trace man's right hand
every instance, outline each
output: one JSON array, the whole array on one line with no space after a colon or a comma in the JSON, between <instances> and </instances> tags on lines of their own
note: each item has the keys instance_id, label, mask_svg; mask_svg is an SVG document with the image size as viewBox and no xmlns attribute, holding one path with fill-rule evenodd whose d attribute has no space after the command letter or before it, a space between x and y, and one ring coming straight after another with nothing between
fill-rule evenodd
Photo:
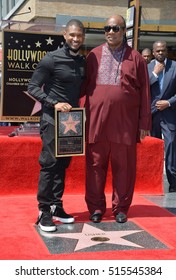
<instances>
[{"instance_id":1,"label":"man's right hand","mask_svg":"<svg viewBox=\"0 0 176 280\"><path fill-rule=\"evenodd\" d=\"M71 105L67 103L63 103L59 102L60 103L55 104L54 108L55 106L55 110L56 109L62 112L69 112L72 108L72 106Z\"/></svg>"},{"instance_id":2,"label":"man's right hand","mask_svg":"<svg viewBox=\"0 0 176 280\"><path fill-rule=\"evenodd\" d=\"M155 64L153 71L157 76L158 76L160 72L162 72L165 68L165 64L163 63L159 63Z\"/></svg>"}]
</instances>

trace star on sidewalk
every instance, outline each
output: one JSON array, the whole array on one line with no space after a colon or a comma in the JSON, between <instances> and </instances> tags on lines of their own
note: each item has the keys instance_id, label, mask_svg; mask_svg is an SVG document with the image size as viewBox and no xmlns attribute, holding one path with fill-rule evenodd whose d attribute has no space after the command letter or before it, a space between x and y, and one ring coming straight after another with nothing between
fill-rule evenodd
<instances>
[{"instance_id":1,"label":"star on sidewalk","mask_svg":"<svg viewBox=\"0 0 176 280\"><path fill-rule=\"evenodd\" d=\"M79 122L80 124L80 121L74 121L71 115L70 114L68 120L64 121L61 121L61 122L65 127L64 134L65 134L69 131L71 130L75 132L76 133L77 133L76 126Z\"/></svg>"},{"instance_id":2,"label":"star on sidewalk","mask_svg":"<svg viewBox=\"0 0 176 280\"><path fill-rule=\"evenodd\" d=\"M135 247L140 248L144 248L141 246L137 245L137 244L124 239L123 237L128 236L128 235L141 232L143 230L135 230L115 231L105 231L85 223L83 226L82 232L76 233L61 233L63 234L58 233L50 234L46 233L42 233L43 236L52 238L53 237L68 238L73 239L77 239L78 241L74 251L77 251L83 249L103 243L113 244L127 246Z\"/></svg>"}]
</instances>

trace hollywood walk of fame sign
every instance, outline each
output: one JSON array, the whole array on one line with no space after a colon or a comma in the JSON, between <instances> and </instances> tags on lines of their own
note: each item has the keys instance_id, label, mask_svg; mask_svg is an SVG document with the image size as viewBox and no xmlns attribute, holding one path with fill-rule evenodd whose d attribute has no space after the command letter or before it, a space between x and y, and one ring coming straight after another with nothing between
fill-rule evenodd
<instances>
[{"instance_id":1,"label":"hollywood walk of fame sign","mask_svg":"<svg viewBox=\"0 0 176 280\"><path fill-rule=\"evenodd\" d=\"M75 108L68 112L62 112L58 110L55 110L55 156L58 157L85 155L85 109L83 108Z\"/></svg>"},{"instance_id":2,"label":"hollywood walk of fame sign","mask_svg":"<svg viewBox=\"0 0 176 280\"><path fill-rule=\"evenodd\" d=\"M35 98L28 94L27 90L29 81L39 62L45 55L47 52L55 50L59 47L62 47L64 40L63 36L56 33L34 32L29 31L9 30L4 29L2 33L3 44L2 51L3 49L2 64L2 84L0 106L1 104L0 113L0 119L5 121L14 122L39 122L41 114L41 103L35 99Z\"/></svg>"}]
</instances>

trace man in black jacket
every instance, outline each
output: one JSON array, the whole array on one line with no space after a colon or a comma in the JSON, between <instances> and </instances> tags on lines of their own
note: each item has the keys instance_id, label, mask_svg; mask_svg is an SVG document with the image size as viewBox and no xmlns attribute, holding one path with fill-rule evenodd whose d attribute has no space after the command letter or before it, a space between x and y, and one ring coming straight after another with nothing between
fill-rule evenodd
<instances>
[{"instance_id":1,"label":"man in black jacket","mask_svg":"<svg viewBox=\"0 0 176 280\"><path fill-rule=\"evenodd\" d=\"M74 223L74 217L66 213L64 210L62 202L62 198L64 190L65 172L71 161L71 157L55 157L55 138L54 115L54 109L57 109L63 112L68 112L73 108L79 106L80 89L84 76L84 71L85 61L84 57L80 55L79 51L84 41L85 33L83 24L79 20L73 19L68 22L64 31L65 44L63 47L52 52L48 52L45 56L39 63L33 74L28 86L28 93L42 103L42 111L40 132L42 141L42 150L39 158L39 162L41 167L40 172L37 197L38 201L39 215L37 223L43 231L54 231L57 229L53 219L58 220L64 223Z\"/></svg>"}]
</instances>

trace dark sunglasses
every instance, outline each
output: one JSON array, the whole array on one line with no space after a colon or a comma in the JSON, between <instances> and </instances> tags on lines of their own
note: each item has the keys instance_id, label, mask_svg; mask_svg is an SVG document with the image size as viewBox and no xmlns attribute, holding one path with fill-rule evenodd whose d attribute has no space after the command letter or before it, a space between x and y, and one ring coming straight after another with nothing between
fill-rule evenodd
<instances>
[{"instance_id":1,"label":"dark sunglasses","mask_svg":"<svg viewBox=\"0 0 176 280\"><path fill-rule=\"evenodd\" d=\"M114 32L119 32L119 30L125 28L117 25L113 25L115 26L104 26L104 31L106 32L110 32L111 28L113 31Z\"/></svg>"}]
</instances>

